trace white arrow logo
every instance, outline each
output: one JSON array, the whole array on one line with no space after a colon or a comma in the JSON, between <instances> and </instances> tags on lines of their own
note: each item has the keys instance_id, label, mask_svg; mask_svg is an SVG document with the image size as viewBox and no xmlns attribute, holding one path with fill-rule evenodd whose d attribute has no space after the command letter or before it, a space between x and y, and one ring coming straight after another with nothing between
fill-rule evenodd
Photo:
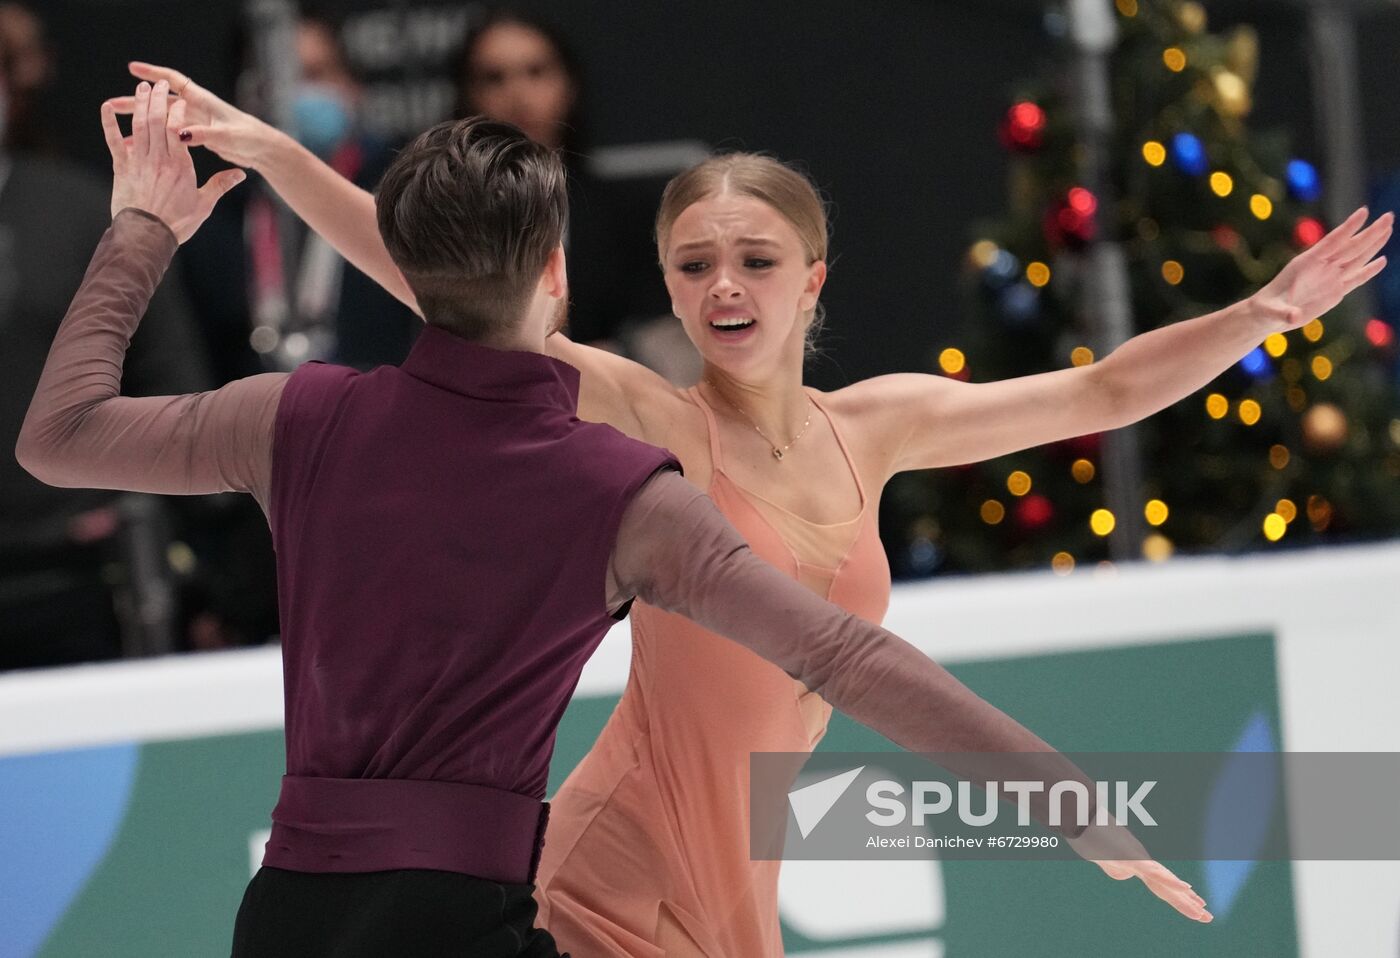
<instances>
[{"instance_id":1,"label":"white arrow logo","mask_svg":"<svg viewBox=\"0 0 1400 958\"><path fill-rule=\"evenodd\" d=\"M822 820L866 766L861 766L850 771L793 791L788 795L802 838L806 838Z\"/></svg>"}]
</instances>

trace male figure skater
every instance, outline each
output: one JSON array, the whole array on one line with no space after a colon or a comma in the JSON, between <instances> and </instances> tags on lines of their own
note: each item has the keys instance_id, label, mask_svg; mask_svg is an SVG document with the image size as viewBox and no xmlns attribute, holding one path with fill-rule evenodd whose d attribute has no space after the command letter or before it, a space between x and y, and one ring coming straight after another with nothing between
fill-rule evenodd
<instances>
[{"instance_id":1,"label":"male figure skater","mask_svg":"<svg viewBox=\"0 0 1400 958\"><path fill-rule=\"evenodd\" d=\"M578 373L543 354L545 337L561 323L567 290L561 241L566 219L565 179L557 157L510 126L475 119L435 126L406 149L384 178L377 207L381 231L429 322L405 364L364 373L320 363L237 381L213 392L150 399L118 396L125 347L173 253L243 174L227 170L198 190L188 151L176 135L183 107L163 82L138 87L131 140L123 140L110 106L102 120L114 161L113 222L56 337L16 450L22 464L45 482L166 493L251 492L267 514L277 548L285 671L287 768L262 868L248 886L235 928L234 956L410 955L554 956L553 939L535 927L531 885L548 815L543 795L556 727L587 656L634 595L683 614L756 650L854 717L909 748L926 752L1037 753L1059 777L1083 777L1045 744L896 636L842 612L756 558L704 495L681 478L671 455L575 417ZM1117 832L1109 857L1186 915L1210 920L1190 888Z\"/></svg>"}]
</instances>

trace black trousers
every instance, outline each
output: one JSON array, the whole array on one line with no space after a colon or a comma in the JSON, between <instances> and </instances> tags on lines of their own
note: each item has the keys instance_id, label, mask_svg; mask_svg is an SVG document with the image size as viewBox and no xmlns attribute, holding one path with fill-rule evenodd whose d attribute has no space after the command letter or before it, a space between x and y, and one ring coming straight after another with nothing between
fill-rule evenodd
<instances>
[{"instance_id":1,"label":"black trousers","mask_svg":"<svg viewBox=\"0 0 1400 958\"><path fill-rule=\"evenodd\" d=\"M307 873L264 867L257 872L246 891L236 919L232 958L466 958L561 958L551 934L533 926L537 911L531 885L499 883L445 871L403 870L353 874Z\"/></svg>"}]
</instances>

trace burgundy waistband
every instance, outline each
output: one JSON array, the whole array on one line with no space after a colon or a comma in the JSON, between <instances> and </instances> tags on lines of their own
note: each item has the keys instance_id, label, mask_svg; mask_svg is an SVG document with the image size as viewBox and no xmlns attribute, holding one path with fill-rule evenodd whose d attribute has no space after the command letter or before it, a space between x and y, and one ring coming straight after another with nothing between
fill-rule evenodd
<instances>
[{"instance_id":1,"label":"burgundy waistband","mask_svg":"<svg viewBox=\"0 0 1400 958\"><path fill-rule=\"evenodd\" d=\"M479 785L395 779L344 779L284 776L263 865L301 872L365 872L401 869L428 869L449 871L505 883L533 883L548 817L548 803L507 791Z\"/></svg>"}]
</instances>

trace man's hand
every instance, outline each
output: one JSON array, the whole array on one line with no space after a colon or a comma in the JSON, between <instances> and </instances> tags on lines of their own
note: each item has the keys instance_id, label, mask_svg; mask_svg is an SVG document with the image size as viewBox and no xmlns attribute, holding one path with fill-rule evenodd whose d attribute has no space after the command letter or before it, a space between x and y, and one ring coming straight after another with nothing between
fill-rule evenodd
<instances>
[{"instance_id":1,"label":"man's hand","mask_svg":"<svg viewBox=\"0 0 1400 958\"><path fill-rule=\"evenodd\" d=\"M154 86L142 81L133 99L132 136L123 139L117 120L117 112L110 101L103 104L101 113L104 132L113 161L112 215L128 207L148 212L162 220L183 244L208 217L218 199L245 178L243 170L235 169L218 172L202 187L197 186L193 164L186 145L179 139L178 130L184 121L182 101L170 102L168 82L162 80Z\"/></svg>"}]
</instances>

